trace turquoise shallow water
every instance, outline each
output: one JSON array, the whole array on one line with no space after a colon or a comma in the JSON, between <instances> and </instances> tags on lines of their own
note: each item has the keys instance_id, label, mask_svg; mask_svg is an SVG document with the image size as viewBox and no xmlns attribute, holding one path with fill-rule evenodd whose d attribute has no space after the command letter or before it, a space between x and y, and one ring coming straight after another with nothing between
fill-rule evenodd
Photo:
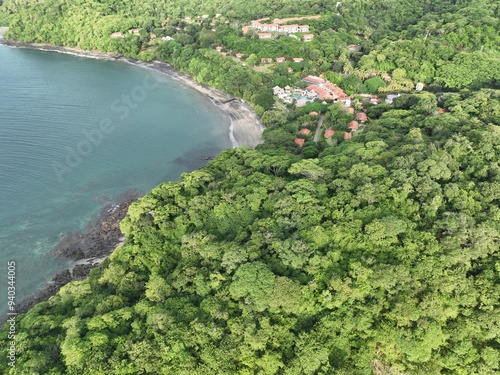
<instances>
[{"instance_id":1,"label":"turquoise shallow water","mask_svg":"<svg viewBox=\"0 0 500 375\"><path fill-rule=\"evenodd\" d=\"M56 272L67 265L66 261L54 259L49 253L63 234L81 229L88 222L97 216L102 207L130 189L137 189L144 193L163 181L178 179L181 173L201 167L206 157L215 156L223 149L231 147L229 136L230 120L203 95L160 73L119 62L88 59L55 53L11 48L0 46L0 314L5 314L7 303L7 261L16 260L17 299L21 300L45 285Z\"/></svg>"}]
</instances>

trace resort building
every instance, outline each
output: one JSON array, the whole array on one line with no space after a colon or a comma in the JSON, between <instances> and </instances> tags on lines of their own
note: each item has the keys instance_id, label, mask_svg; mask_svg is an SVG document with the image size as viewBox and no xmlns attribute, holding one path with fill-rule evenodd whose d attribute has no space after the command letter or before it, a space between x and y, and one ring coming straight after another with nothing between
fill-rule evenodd
<instances>
[{"instance_id":1,"label":"resort building","mask_svg":"<svg viewBox=\"0 0 500 375\"><path fill-rule=\"evenodd\" d=\"M285 93L284 89L278 86L274 86L276 87L273 87L273 91L274 95L280 95Z\"/></svg>"},{"instance_id":2,"label":"resort building","mask_svg":"<svg viewBox=\"0 0 500 375\"><path fill-rule=\"evenodd\" d=\"M276 57L276 62L279 63L284 63L286 61L285 57L278 57L277 59Z\"/></svg>"},{"instance_id":3,"label":"resort building","mask_svg":"<svg viewBox=\"0 0 500 375\"><path fill-rule=\"evenodd\" d=\"M264 32L279 32L284 33L309 32L310 28L309 25L301 25L297 24L283 25L285 23L307 19L317 19L321 16L307 16L303 17L288 18L282 19L275 18L272 23L269 22L269 18L264 18L251 21L250 26L244 26L242 29L244 34L248 33L249 28L253 28L259 31ZM268 23L264 23L265 20Z\"/></svg>"},{"instance_id":4,"label":"resort building","mask_svg":"<svg viewBox=\"0 0 500 375\"><path fill-rule=\"evenodd\" d=\"M346 107L350 107L351 103L351 99L342 89L328 81L316 76L310 76L303 78L303 81L311 84L307 88L308 91L313 91L317 93L320 100L333 100L334 102L341 101Z\"/></svg>"}]
</instances>

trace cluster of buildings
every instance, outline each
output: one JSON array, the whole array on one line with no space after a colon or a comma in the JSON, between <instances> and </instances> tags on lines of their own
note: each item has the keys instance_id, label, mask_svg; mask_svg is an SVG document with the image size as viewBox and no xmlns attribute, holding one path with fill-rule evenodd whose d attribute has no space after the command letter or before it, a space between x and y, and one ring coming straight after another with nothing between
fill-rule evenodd
<instances>
[{"instance_id":1,"label":"cluster of buildings","mask_svg":"<svg viewBox=\"0 0 500 375\"><path fill-rule=\"evenodd\" d=\"M272 38L273 32L282 33L304 33L303 38L304 41L309 41L313 39L314 35L309 33L310 29L309 25L293 24L284 24L290 22L299 21L305 19L316 19L320 18L319 14L314 16L309 16L280 19L276 18L271 22L269 18L264 18L251 21L252 24L242 27L243 34L245 34L251 29L256 30L259 38L264 39L268 39Z\"/></svg>"},{"instance_id":2,"label":"cluster of buildings","mask_svg":"<svg viewBox=\"0 0 500 375\"><path fill-rule=\"evenodd\" d=\"M305 106L309 102L318 99L322 101L331 100L335 103L340 101L346 107L350 107L351 103L351 99L341 88L327 80L314 76L308 76L303 78L303 82L310 84L304 88L292 88L288 86L282 88L276 85L273 89L274 95L284 102L287 103L291 103L296 99L296 106L299 107Z\"/></svg>"},{"instance_id":3,"label":"cluster of buildings","mask_svg":"<svg viewBox=\"0 0 500 375\"><path fill-rule=\"evenodd\" d=\"M350 107L351 103L351 99L341 88L325 79L315 76L308 75L310 76L303 78L303 82L310 84L306 88L309 92L314 93L318 99L323 100L333 100L333 102L341 101L345 107Z\"/></svg>"},{"instance_id":4,"label":"cluster of buildings","mask_svg":"<svg viewBox=\"0 0 500 375\"><path fill-rule=\"evenodd\" d=\"M344 131L343 138L345 140L351 140L354 132L356 132L368 119L366 113L362 112L358 112L356 115L356 119L349 122L348 125L349 131ZM303 136L308 137L311 133L311 129L304 128L299 131L299 135L294 141L298 146L302 148L306 140ZM336 131L330 128L329 128L324 131L323 136L326 140L330 138L337 133ZM316 118L319 114L316 112L310 112L309 115L312 118ZM355 111L352 107L346 108L350 114L354 115ZM303 123L303 125L310 125L311 123L309 120L307 123Z\"/></svg>"}]
</instances>

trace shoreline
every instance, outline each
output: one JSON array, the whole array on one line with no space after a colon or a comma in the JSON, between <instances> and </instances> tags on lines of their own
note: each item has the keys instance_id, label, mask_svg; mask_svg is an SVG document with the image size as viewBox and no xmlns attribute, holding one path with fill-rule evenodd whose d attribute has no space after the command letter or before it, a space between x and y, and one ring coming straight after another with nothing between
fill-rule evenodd
<instances>
[{"instance_id":1,"label":"shoreline","mask_svg":"<svg viewBox=\"0 0 500 375\"><path fill-rule=\"evenodd\" d=\"M170 64L157 60L147 62L125 57L119 54L96 51L87 51L66 47L61 47L45 44L36 44L11 41L3 38L3 35L8 28L0 28L0 44L15 48L22 48L62 53L82 57L127 63L135 66L153 70L165 74L179 82L196 90L210 99L212 103L226 114L230 120L229 137L233 148L241 146L254 147L263 142L262 133L264 129L258 116L249 105L242 100L212 87L198 83L190 76L173 68ZM95 222L89 223L94 230L104 224L113 228L114 235L107 236L107 230L101 230L105 235L106 239L96 237L95 231L86 232L70 233L63 237L52 251L53 256L72 260L69 267L58 272L45 287L34 292L19 303L17 307L17 314L25 313L37 304L48 300L58 292L60 288L70 282L83 279L87 277L91 269L98 267L118 248L124 244L125 240L124 235L116 233L116 228L127 213L129 204L140 197L136 196L132 199L124 200L111 208L121 207L121 214L111 215L103 215ZM89 244L84 242L90 238L94 240ZM0 325L3 325L5 319L0 319ZM81 251L87 245L87 251ZM103 212L108 209L110 207L104 207Z\"/></svg>"},{"instance_id":2,"label":"shoreline","mask_svg":"<svg viewBox=\"0 0 500 375\"><path fill-rule=\"evenodd\" d=\"M163 73L187 86L192 88L205 95L213 104L224 112L230 118L229 137L233 148L241 146L246 146L254 148L259 144L263 142L262 133L264 129L259 117L247 103L240 99L215 88L209 86L195 81L190 75L177 70L167 63L159 60L155 60L148 62L125 57L119 54L111 52L91 51L87 51L76 48L50 45L51 44L17 42L1 38L3 34L0 34L0 44L16 48L22 48L67 54L81 57L128 63L132 65L149 69Z\"/></svg>"},{"instance_id":3,"label":"shoreline","mask_svg":"<svg viewBox=\"0 0 500 375\"><path fill-rule=\"evenodd\" d=\"M56 258L69 260L70 262L67 267L55 273L45 285L16 303L16 314L24 314L39 303L47 301L59 291L62 287L71 282L86 279L91 270L100 266L113 252L124 244L126 239L119 229L119 225L128 212L128 207L143 196L139 191L131 190L121 195L115 202L106 204L101 210L98 217L88 222L83 229L63 236L52 250L51 255ZM0 326L4 324L7 318L5 316L0 319Z\"/></svg>"}]
</instances>

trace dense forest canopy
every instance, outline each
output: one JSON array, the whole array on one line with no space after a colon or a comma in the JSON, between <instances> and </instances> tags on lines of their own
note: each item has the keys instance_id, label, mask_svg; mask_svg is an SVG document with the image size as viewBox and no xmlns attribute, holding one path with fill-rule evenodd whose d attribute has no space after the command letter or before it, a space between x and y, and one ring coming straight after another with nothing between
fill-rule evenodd
<instances>
[{"instance_id":1,"label":"dense forest canopy","mask_svg":"<svg viewBox=\"0 0 500 375\"><path fill-rule=\"evenodd\" d=\"M497 374L500 370L500 104L499 3L492 1L367 1L333 2L249 1L210 2L176 1L4 1L3 10L9 16L10 38L122 53L133 58L164 60L202 81L249 101L267 126L262 146L225 151L203 169L182 175L180 181L163 183L133 205L121 226L127 242L85 280L66 285L58 294L17 319L16 367L0 360L0 372L14 374L440 374ZM367 120L350 140L343 137L355 115L332 101L316 102L300 109L274 99L272 86L303 86L303 76L320 75L341 86L353 99L353 110L366 114ZM241 26L260 16L279 17L320 13L321 19L307 21L316 37L307 43L286 35L267 40L241 34ZM333 137L315 142L298 129L315 130L319 115ZM390 104L363 100L372 95L398 94ZM260 58L286 56L285 64L259 65ZM0 330L0 344L9 347L8 326ZM243 52L246 66L231 56ZM184 20L209 12L209 19ZM126 34L124 38L110 39L112 31ZM139 36L127 33L131 27L141 28ZM163 41L151 37L150 33L173 40ZM228 57L214 50L222 45ZM306 140L299 148L296 137ZM419 81L424 91L414 90Z\"/></svg>"}]
</instances>

